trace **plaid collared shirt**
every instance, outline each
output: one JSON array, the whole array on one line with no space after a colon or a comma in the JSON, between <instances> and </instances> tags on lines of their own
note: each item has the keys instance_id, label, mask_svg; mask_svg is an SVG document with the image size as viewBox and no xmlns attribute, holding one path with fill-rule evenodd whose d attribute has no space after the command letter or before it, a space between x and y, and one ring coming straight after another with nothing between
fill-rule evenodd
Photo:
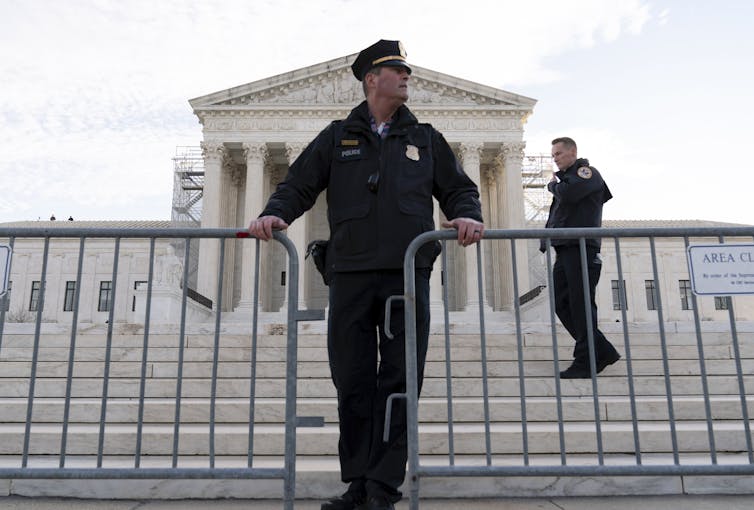
<instances>
[{"instance_id":1,"label":"plaid collared shirt","mask_svg":"<svg viewBox=\"0 0 754 510\"><path fill-rule=\"evenodd\" d=\"M393 119L391 118L386 121L382 123L378 126L374 118L370 113L370 124L372 132L376 133L382 139L386 138L388 134Z\"/></svg>"}]
</instances>

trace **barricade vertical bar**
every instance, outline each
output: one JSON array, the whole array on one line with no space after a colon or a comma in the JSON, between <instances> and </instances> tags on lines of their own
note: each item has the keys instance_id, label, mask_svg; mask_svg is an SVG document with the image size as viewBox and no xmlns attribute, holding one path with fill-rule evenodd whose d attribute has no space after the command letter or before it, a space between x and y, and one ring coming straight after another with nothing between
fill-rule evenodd
<instances>
[{"instance_id":1,"label":"barricade vertical bar","mask_svg":"<svg viewBox=\"0 0 754 510\"><path fill-rule=\"evenodd\" d=\"M713 425L709 391L709 386L707 378L706 364L701 329L701 325L699 316L698 305L696 294L692 292L692 304L699 360L700 372L700 377L702 385L706 419L711 461L713 464L717 464L717 455ZM689 240L688 236L684 236L684 245L687 250L689 246Z\"/></svg>"},{"instance_id":2,"label":"barricade vertical bar","mask_svg":"<svg viewBox=\"0 0 754 510\"><path fill-rule=\"evenodd\" d=\"M177 368L176 399L174 425L174 431L172 457L172 467L176 469L178 462L180 425L182 392L183 366L184 362L185 340L185 324L187 304L188 286L188 275L191 238L185 238L185 245L183 275L182 280L182 299L178 357ZM218 278L222 279L222 273L220 273Z\"/></svg>"},{"instance_id":3,"label":"barricade vertical bar","mask_svg":"<svg viewBox=\"0 0 754 510\"><path fill-rule=\"evenodd\" d=\"M750 426L750 422L747 403L747 395L743 375L741 358L734 312L732 300L731 296L726 296L728 308L729 320L731 325L732 339L736 368L737 378L742 409L742 416L745 436L747 445L748 457L750 464L754 463L754 453L752 445L752 436Z\"/></svg>"},{"instance_id":4,"label":"barricade vertical bar","mask_svg":"<svg viewBox=\"0 0 754 510\"><path fill-rule=\"evenodd\" d=\"M741 358L734 312L732 300L731 296L726 296L728 307L728 313L731 326L732 339L736 368L736 372L742 409L742 416L748 454L749 462L754 464L754 453L752 445L752 436L750 426L750 422L747 403L747 396L743 374Z\"/></svg>"},{"instance_id":5,"label":"barricade vertical bar","mask_svg":"<svg viewBox=\"0 0 754 510\"><path fill-rule=\"evenodd\" d=\"M488 370L486 344L486 336L484 316L484 303L482 275L481 243L477 242L475 247L477 262L477 283L480 323L480 332L482 375L483 397L485 438L486 460L488 466L492 465L491 452L491 440L490 423L489 400L488 377ZM416 401L418 406L418 394Z\"/></svg>"},{"instance_id":6,"label":"barricade vertical bar","mask_svg":"<svg viewBox=\"0 0 754 510\"><path fill-rule=\"evenodd\" d=\"M209 464L211 468L215 468L215 414L217 386L218 366L220 339L220 329L222 309L223 278L218 278L215 317L215 323L211 385L210 405L209 442L209 451L210 455ZM219 259L219 274L222 275L224 271L225 253L225 244L226 238L221 238L219 248L220 252Z\"/></svg>"},{"instance_id":7,"label":"barricade vertical bar","mask_svg":"<svg viewBox=\"0 0 754 510\"><path fill-rule=\"evenodd\" d=\"M256 357L258 334L259 285L260 279L260 243L259 239L255 239L255 255L254 282L252 312L252 340L250 358L250 383L249 406L249 422L247 463L248 467L253 467L254 445L255 410L256 364Z\"/></svg>"},{"instance_id":8,"label":"barricade vertical bar","mask_svg":"<svg viewBox=\"0 0 754 510\"><path fill-rule=\"evenodd\" d=\"M636 404L636 398L633 374L631 350L629 338L627 312L627 304L625 298L626 292L623 283L624 278L623 273L619 238L615 236L614 240L619 287L619 296L621 311L621 317L624 341L624 347L626 356L627 378L628 382L634 444L637 465L642 465L640 442Z\"/></svg>"},{"instance_id":9,"label":"barricade vertical bar","mask_svg":"<svg viewBox=\"0 0 754 510\"><path fill-rule=\"evenodd\" d=\"M747 401L747 395L743 376L741 356L740 352L734 308L731 296L726 296L728 310L729 322L731 327L732 343L735 360L737 378L742 409L742 416L748 454L749 463L754 463L754 454ZM724 238L720 235L719 240L720 244L724 242Z\"/></svg>"},{"instance_id":10,"label":"barricade vertical bar","mask_svg":"<svg viewBox=\"0 0 754 510\"><path fill-rule=\"evenodd\" d=\"M448 296L447 265L446 242L442 241L441 261L444 322L445 367L447 402L448 440L449 464L454 466L454 428L453 405L452 374L450 337Z\"/></svg>"},{"instance_id":11,"label":"barricade vertical bar","mask_svg":"<svg viewBox=\"0 0 754 510\"><path fill-rule=\"evenodd\" d=\"M550 321L552 340L553 362L554 377L556 393L556 405L558 420L559 442L561 465L565 466L567 462L565 448L565 439L561 384L559 373L559 358L556 326L554 292L554 288L553 267L551 251L551 240L549 237L545 239L548 283L548 291L550 310Z\"/></svg>"},{"instance_id":12,"label":"barricade vertical bar","mask_svg":"<svg viewBox=\"0 0 754 510\"><path fill-rule=\"evenodd\" d=\"M512 270L513 274L514 308L517 342L517 349L519 380L520 396L521 420L524 463L525 467L529 465L528 428L526 405L526 391L525 382L523 342L520 314L519 293L516 245L515 239L510 239L511 248Z\"/></svg>"},{"instance_id":13,"label":"barricade vertical bar","mask_svg":"<svg viewBox=\"0 0 754 510\"><path fill-rule=\"evenodd\" d=\"M109 393L109 378L111 362L112 341L114 322L114 313L116 301L120 245L121 237L116 237L115 242L113 260L112 283L111 283L109 304L107 333L105 355L103 379L103 388L101 400L101 410L99 428L97 460L97 468L102 467L105 435L105 427L107 412L107 405Z\"/></svg>"},{"instance_id":14,"label":"barricade vertical bar","mask_svg":"<svg viewBox=\"0 0 754 510\"><path fill-rule=\"evenodd\" d=\"M419 479L418 475L419 461L418 408L418 363L416 354L417 350L416 298L415 275L415 251L411 251L415 241L408 247L404 262L404 314L406 373L406 388L407 444L407 478L406 482L409 494L409 510L419 510Z\"/></svg>"},{"instance_id":15,"label":"barricade vertical bar","mask_svg":"<svg viewBox=\"0 0 754 510\"><path fill-rule=\"evenodd\" d=\"M74 295L73 312L69 350L66 384L63 419L60 450L59 467L61 468L65 467L66 447L69 421L73 371L74 367L78 320L78 316L80 299L80 291L82 280L84 253L85 237L81 236L80 241L79 252L77 266L76 285Z\"/></svg>"},{"instance_id":16,"label":"barricade vertical bar","mask_svg":"<svg viewBox=\"0 0 754 510\"><path fill-rule=\"evenodd\" d=\"M286 388L285 463L284 498L285 510L293 510L295 495L295 468L297 415L296 408L297 386L297 338L298 324L297 320L298 308L298 282L299 264L297 252L291 240L277 232L275 238L285 245L288 252L290 277L288 287L287 336Z\"/></svg>"},{"instance_id":17,"label":"barricade vertical bar","mask_svg":"<svg viewBox=\"0 0 754 510\"><path fill-rule=\"evenodd\" d=\"M0 353L2 350L3 336L4 332L4 328L6 313L6 306L8 305L10 297L10 293L6 293L0 300ZM12 253L13 251L15 241L15 237L11 236L9 239L9 246ZM9 262L8 272L10 273L12 266L12 256Z\"/></svg>"},{"instance_id":18,"label":"barricade vertical bar","mask_svg":"<svg viewBox=\"0 0 754 510\"><path fill-rule=\"evenodd\" d=\"M667 346L662 309L661 293L658 291L656 296L657 300L658 318L661 345L667 398L668 402L668 412L672 446L673 450L674 463L679 465L679 454L673 402ZM650 236L649 238L654 281L659 282L659 274L657 266L655 240L654 236Z\"/></svg>"},{"instance_id":19,"label":"barricade vertical bar","mask_svg":"<svg viewBox=\"0 0 754 510\"><path fill-rule=\"evenodd\" d=\"M138 409L136 442L134 466L136 469L140 467L143 428L146 376L148 355L151 311L151 305L154 270L155 246L155 237L150 237L149 261L146 305L141 367Z\"/></svg>"},{"instance_id":20,"label":"barricade vertical bar","mask_svg":"<svg viewBox=\"0 0 754 510\"><path fill-rule=\"evenodd\" d=\"M586 325L590 367L593 396L597 450L599 466L604 464L604 455L602 439L599 399L596 368L596 354L594 333L592 324L595 319L592 315L590 286L586 254L586 245L584 237L580 237L579 241L582 281L584 297L584 307L586 314Z\"/></svg>"},{"instance_id":21,"label":"barricade vertical bar","mask_svg":"<svg viewBox=\"0 0 754 510\"><path fill-rule=\"evenodd\" d=\"M49 237L45 237L44 241L43 256L39 296L37 303L37 315L35 325L35 332L29 385L29 389L27 403L27 414L26 418L22 459L22 468L26 468L28 464L28 459L34 398L40 339L42 314L44 309L44 302L46 282L47 267L49 252Z\"/></svg>"}]
</instances>

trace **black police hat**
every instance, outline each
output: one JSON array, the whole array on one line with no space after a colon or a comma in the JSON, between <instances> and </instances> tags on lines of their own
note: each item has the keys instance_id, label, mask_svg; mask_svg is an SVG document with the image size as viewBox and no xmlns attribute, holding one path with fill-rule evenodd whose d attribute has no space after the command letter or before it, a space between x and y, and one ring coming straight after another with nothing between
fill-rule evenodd
<instances>
[{"instance_id":1,"label":"black police hat","mask_svg":"<svg viewBox=\"0 0 754 510\"><path fill-rule=\"evenodd\" d=\"M383 39L361 51L351 66L354 76L360 81L362 81L367 72L371 69L378 66L398 66L405 67L408 73L411 74L411 69L406 62L406 53L401 42Z\"/></svg>"}]
</instances>

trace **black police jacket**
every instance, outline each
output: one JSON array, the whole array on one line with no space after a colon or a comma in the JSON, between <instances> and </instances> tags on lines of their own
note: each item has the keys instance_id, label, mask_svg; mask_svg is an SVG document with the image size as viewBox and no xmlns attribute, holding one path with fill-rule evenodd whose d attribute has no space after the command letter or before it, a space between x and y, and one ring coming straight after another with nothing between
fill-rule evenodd
<instances>
[{"instance_id":1,"label":"black police jacket","mask_svg":"<svg viewBox=\"0 0 754 510\"><path fill-rule=\"evenodd\" d=\"M444 137L429 124L420 124L405 105L399 108L393 118L387 137L382 139L371 131L368 105L365 100L351 112L346 120L331 122L292 164L284 181L278 185L260 216L275 215L290 223L313 206L320 192L327 188L328 216L330 239L327 251L328 271L337 272L402 268L404 255L408 245L419 234L434 229L432 196L436 197L447 218L467 217L482 221L481 209L477 187L463 171ZM430 267L439 252L439 243L429 243L417 252L416 267Z\"/></svg>"},{"instance_id":2,"label":"black police jacket","mask_svg":"<svg viewBox=\"0 0 754 510\"><path fill-rule=\"evenodd\" d=\"M546 188L554 195L545 228L560 228L601 227L603 204L612 198L612 194L597 169L589 165L588 159L581 158L576 160L573 165L563 171L556 172L559 182L551 181ZM578 239L562 239L552 238L551 243L553 247L579 245ZM587 238L586 244L599 250L601 242L600 238ZM545 252L545 245L543 240L540 244L540 250Z\"/></svg>"}]
</instances>

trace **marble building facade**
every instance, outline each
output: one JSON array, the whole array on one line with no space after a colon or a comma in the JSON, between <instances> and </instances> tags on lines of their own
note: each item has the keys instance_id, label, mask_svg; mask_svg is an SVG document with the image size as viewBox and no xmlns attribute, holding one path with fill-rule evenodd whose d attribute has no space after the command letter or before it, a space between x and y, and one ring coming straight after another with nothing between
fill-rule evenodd
<instances>
[{"instance_id":1,"label":"marble building facade","mask_svg":"<svg viewBox=\"0 0 754 510\"><path fill-rule=\"evenodd\" d=\"M267 199L306 145L332 120L344 118L363 98L362 86L351 75L350 64L355 54L189 100L203 128L204 186L202 204L202 227L243 228L260 213ZM471 178L479 185L486 227L495 229L542 228L542 224L526 224L522 172L525 145L523 128L537 101L413 65L409 105L420 121L431 123L443 133ZM442 275L437 264L432 274L431 299L436 311L442 307L443 289L447 287L449 308L460 322L472 320L480 305L501 321L510 321L514 300L510 242L486 241L481 244L484 284L482 303L478 303L476 250L446 244L447 273ZM143 322L147 291L148 244L126 241L121 248L117 293L108 292L107 285L112 279L112 239L89 239L83 270L80 320L85 323L103 323L110 316L101 296L117 301L113 320L130 324ZM647 239L627 238L621 241L628 322L654 322L657 314L649 304L648 284L655 285L666 306L665 320L685 322L694 319L685 286L688 276L684 243L669 240L658 243L659 280L654 283ZM10 280L13 288L0 302L7 321L27 322L33 319L34 300L39 291L43 244L40 239L16 240ZM311 262L302 260L309 241L329 238L324 192L312 209L292 224L286 233L295 245L301 262L298 309L322 309L327 307L327 290ZM224 262L222 308L228 320L247 320L252 305L256 242L247 240L227 241ZM70 294L78 261L78 242L59 240L51 243L43 321L65 323L71 320ZM156 253L152 321L173 324L180 318L182 287L182 249L161 242ZM271 321L280 321L286 308L286 256L280 243L260 244L260 309ZM534 241L516 241L519 296L546 283L545 260ZM217 239L200 241L196 286L192 276L188 287L217 304L219 245ZM616 308L616 259L612 241L603 244L604 270L597 292L600 319L611 323L622 319L621 309ZM2 227L170 227L171 222L76 222L0 222ZM706 297L697 300L702 321L727 321L728 313L718 298ZM546 291L523 308L523 320L533 322L549 321L549 305ZM677 222L605 222L606 227L692 227L721 225L692 220ZM192 299L188 302L188 322L211 322L213 310ZM754 303L750 296L733 297L736 319L749 320L754 316ZM439 226L443 214L435 207L435 224Z\"/></svg>"},{"instance_id":2,"label":"marble building facade","mask_svg":"<svg viewBox=\"0 0 754 510\"><path fill-rule=\"evenodd\" d=\"M201 227L235 227L246 224L261 212L268 196L285 176L288 167L330 121L345 118L353 107L363 100L361 85L351 74L350 64L355 55L344 57L193 99L189 102L203 126L202 150L205 161L205 179ZM429 122L440 130L454 149L466 172L479 185L487 228L525 228L524 201L521 173L525 144L523 137L524 125L536 102L530 98L474 83L412 65L409 106L421 122ZM227 311L245 309L251 306L255 243L239 242L226 251L223 302ZM473 310L479 307L476 289L477 260L472 250L448 249L450 302L453 310ZM512 277L499 270L510 256L504 243L486 244L482 260L489 278L482 305L493 310L510 310L513 302ZM284 259L281 246L265 243L262 250L261 266L264 279L262 303L264 311L275 311L284 306ZM313 208L290 226L287 233L302 255L309 241L328 237L325 197L323 193ZM214 300L218 275L206 268L217 268L219 255L217 241L202 241L199 255L198 292ZM305 264L299 282L300 308L325 308L328 292L312 264ZM527 257L518 260L520 289L529 289ZM432 300L437 305L441 300L440 271L433 271ZM442 214L436 206L435 221L439 226ZM527 253L523 242L518 253ZM493 259L504 263L490 264Z\"/></svg>"}]
</instances>

